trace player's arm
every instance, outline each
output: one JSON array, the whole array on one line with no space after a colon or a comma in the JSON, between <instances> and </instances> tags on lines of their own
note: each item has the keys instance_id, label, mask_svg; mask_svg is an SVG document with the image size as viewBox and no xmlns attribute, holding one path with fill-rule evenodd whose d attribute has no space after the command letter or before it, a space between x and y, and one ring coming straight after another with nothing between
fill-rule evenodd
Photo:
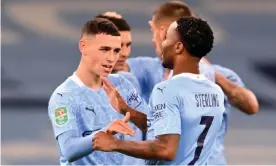
<instances>
[{"instance_id":1,"label":"player's arm","mask_svg":"<svg viewBox=\"0 0 276 166\"><path fill-rule=\"evenodd\" d=\"M230 104L237 108L241 111L249 115L257 113L259 110L259 105L256 97L254 93L250 90L244 87L242 82L238 75L232 71L228 70L227 71L223 69L224 68L218 65L213 65L216 71L215 77L216 83L220 86L227 97L229 101ZM210 63L206 58L202 58L202 61L208 64L210 64ZM224 75L226 75L225 74L229 75L227 79Z\"/></svg>"},{"instance_id":2,"label":"player's arm","mask_svg":"<svg viewBox=\"0 0 276 166\"><path fill-rule=\"evenodd\" d=\"M141 112L134 109L127 105L123 110L122 108L122 114L125 115L126 113L130 113L130 121L132 121L141 131L146 132L147 130L147 115Z\"/></svg>"},{"instance_id":3,"label":"player's arm","mask_svg":"<svg viewBox=\"0 0 276 166\"><path fill-rule=\"evenodd\" d=\"M126 89L125 90L128 95L127 96L126 102L121 95L108 79L104 78L102 78L102 79L104 83L104 89L108 95L110 101L113 107L120 113L124 115L127 113L130 113L130 121L131 121L142 131L146 132L147 130L147 116L146 114L149 110L150 109L146 103L135 90L135 89L131 83L127 83L130 81L124 80L121 81L123 85Z\"/></svg>"},{"instance_id":4,"label":"player's arm","mask_svg":"<svg viewBox=\"0 0 276 166\"><path fill-rule=\"evenodd\" d=\"M141 141L133 141L119 140L110 136L110 135L102 133L97 134L93 142L93 147L100 150L105 151L117 151L134 157L146 159L152 159L165 160L169 161L173 160L176 155L178 147L181 131L181 124L178 100L167 93L157 92L155 87L153 91L153 95L151 98L151 105L154 111L150 113L154 118L153 126L154 130L155 140ZM112 145L110 148L105 146L107 143Z\"/></svg>"},{"instance_id":5,"label":"player's arm","mask_svg":"<svg viewBox=\"0 0 276 166\"><path fill-rule=\"evenodd\" d=\"M63 94L59 96L54 94L49 103L48 111L51 122L54 130L55 136L57 140L63 156L70 162L72 162L76 160L93 152L92 143L93 138L97 132L92 132L90 136L84 137L81 136L81 133L79 133L77 122L76 113L78 109L76 105L70 96Z\"/></svg>"},{"instance_id":6,"label":"player's arm","mask_svg":"<svg viewBox=\"0 0 276 166\"><path fill-rule=\"evenodd\" d=\"M178 147L179 141L179 135L177 134L171 134L158 136L155 140L149 141L134 141L120 140L110 136L106 134L105 136L99 134L99 139L98 138L96 135L94 143L94 148L97 149L104 151L115 151L131 156L138 158L146 159L150 159L163 160L170 161L174 159L175 158ZM103 140L103 137L109 137L105 139L111 139L113 143L113 145L112 149L105 149L105 147L101 148L101 145L96 141L99 140L100 139Z\"/></svg>"},{"instance_id":7,"label":"player's arm","mask_svg":"<svg viewBox=\"0 0 276 166\"><path fill-rule=\"evenodd\" d=\"M133 136L133 131L130 126L125 123L129 120L129 114L123 121L118 119L114 121L108 126L100 129L96 131L92 131L90 135L86 136L83 136L78 129L76 113L78 109L76 105L73 100L66 96L66 94L61 95L63 96L54 95L50 101L48 109L50 119L52 123L56 139L57 139L62 154L70 163L85 156L93 152L92 144L92 140L97 133L101 131L108 132L111 134L116 132L125 133Z\"/></svg>"},{"instance_id":8,"label":"player's arm","mask_svg":"<svg viewBox=\"0 0 276 166\"><path fill-rule=\"evenodd\" d=\"M61 150L62 155L67 159L70 163L75 161L81 158L90 154L94 151L92 144L92 140L94 137L98 132L94 132L91 134L85 137L81 137L77 131L68 131L64 133L63 133L57 137L58 143Z\"/></svg>"},{"instance_id":9,"label":"player's arm","mask_svg":"<svg viewBox=\"0 0 276 166\"><path fill-rule=\"evenodd\" d=\"M256 97L253 92L248 89L241 86L231 81L225 77L221 74L220 73L216 73L216 83L221 87L223 91L226 95L231 105L232 105L240 110L245 113L250 114L254 114L258 112L259 110L259 105Z\"/></svg>"}]
</instances>

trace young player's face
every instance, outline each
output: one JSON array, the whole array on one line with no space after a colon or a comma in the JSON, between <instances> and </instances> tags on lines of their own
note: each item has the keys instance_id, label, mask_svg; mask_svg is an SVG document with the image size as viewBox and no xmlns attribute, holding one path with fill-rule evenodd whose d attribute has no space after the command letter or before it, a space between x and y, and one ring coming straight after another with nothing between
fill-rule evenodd
<instances>
[{"instance_id":1,"label":"young player's face","mask_svg":"<svg viewBox=\"0 0 276 166\"><path fill-rule=\"evenodd\" d=\"M120 31L121 37L121 49L119 58L117 62L114 67L115 72L116 71L120 71L123 70L126 65L126 61L130 54L131 50L131 46L132 40L130 31Z\"/></svg>"},{"instance_id":2,"label":"young player's face","mask_svg":"<svg viewBox=\"0 0 276 166\"><path fill-rule=\"evenodd\" d=\"M120 37L103 34L96 34L98 35L90 36L85 38L80 41L80 47L82 54L82 60L90 71L91 72L98 76L103 76L105 77L109 75L113 69L119 57L120 52L121 48L121 41Z\"/></svg>"},{"instance_id":3,"label":"young player's face","mask_svg":"<svg viewBox=\"0 0 276 166\"><path fill-rule=\"evenodd\" d=\"M175 22L173 23L172 23L168 30L166 35L166 39L162 42L161 55L162 53L162 63L163 67L170 69L173 69L174 65L174 60L177 53L176 51L177 45L178 44L179 44L177 35L176 31L177 23Z\"/></svg>"}]
</instances>

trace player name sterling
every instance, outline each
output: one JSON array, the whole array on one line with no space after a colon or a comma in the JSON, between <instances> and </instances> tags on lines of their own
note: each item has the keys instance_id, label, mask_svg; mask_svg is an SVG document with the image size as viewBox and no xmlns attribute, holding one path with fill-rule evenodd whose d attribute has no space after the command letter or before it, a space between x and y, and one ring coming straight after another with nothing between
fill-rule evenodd
<instances>
[{"instance_id":1,"label":"player name sterling","mask_svg":"<svg viewBox=\"0 0 276 166\"><path fill-rule=\"evenodd\" d=\"M195 94L196 106L199 107L219 107L218 94Z\"/></svg>"}]
</instances>

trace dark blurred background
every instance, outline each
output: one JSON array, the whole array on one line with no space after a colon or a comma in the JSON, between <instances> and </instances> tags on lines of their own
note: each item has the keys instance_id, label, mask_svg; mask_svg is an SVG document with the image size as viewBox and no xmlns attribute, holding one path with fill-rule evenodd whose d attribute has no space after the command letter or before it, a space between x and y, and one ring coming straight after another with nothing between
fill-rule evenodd
<instances>
[{"instance_id":1,"label":"dark blurred background","mask_svg":"<svg viewBox=\"0 0 276 166\"><path fill-rule=\"evenodd\" d=\"M133 38L132 57L139 56L155 56L151 43L151 33L147 23L155 7L165 0L103 0L99 1L93 0L2 0L1 49L1 79L1 120L2 130L1 134L2 164L38 165L47 164L59 164L57 149L50 122L47 113L47 105L49 97L56 87L72 74L78 65L80 54L78 50L78 40L80 36L80 29L85 22L100 13L107 11L116 11L123 15L133 28ZM276 164L276 61L276 0L190 0L185 2L192 6L196 12L210 23L215 32L216 45L213 51L209 56L209 60L213 63L220 64L232 69L239 74L247 86L255 92L258 97L261 107L260 112L252 116L248 116L233 109L231 113L229 131L226 138L226 151L229 164Z\"/></svg>"}]
</instances>

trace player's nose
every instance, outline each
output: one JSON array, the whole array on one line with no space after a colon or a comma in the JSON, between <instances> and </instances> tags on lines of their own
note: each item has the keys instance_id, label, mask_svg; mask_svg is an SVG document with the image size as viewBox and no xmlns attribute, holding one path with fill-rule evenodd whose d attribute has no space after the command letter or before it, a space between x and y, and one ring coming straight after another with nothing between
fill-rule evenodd
<instances>
[{"instance_id":1,"label":"player's nose","mask_svg":"<svg viewBox=\"0 0 276 166\"><path fill-rule=\"evenodd\" d=\"M114 62L116 60L116 56L115 53L111 52L107 55L106 60L110 62Z\"/></svg>"},{"instance_id":2,"label":"player's nose","mask_svg":"<svg viewBox=\"0 0 276 166\"><path fill-rule=\"evenodd\" d=\"M121 52L120 55L122 58L127 58L128 56L129 55L125 52Z\"/></svg>"}]
</instances>

